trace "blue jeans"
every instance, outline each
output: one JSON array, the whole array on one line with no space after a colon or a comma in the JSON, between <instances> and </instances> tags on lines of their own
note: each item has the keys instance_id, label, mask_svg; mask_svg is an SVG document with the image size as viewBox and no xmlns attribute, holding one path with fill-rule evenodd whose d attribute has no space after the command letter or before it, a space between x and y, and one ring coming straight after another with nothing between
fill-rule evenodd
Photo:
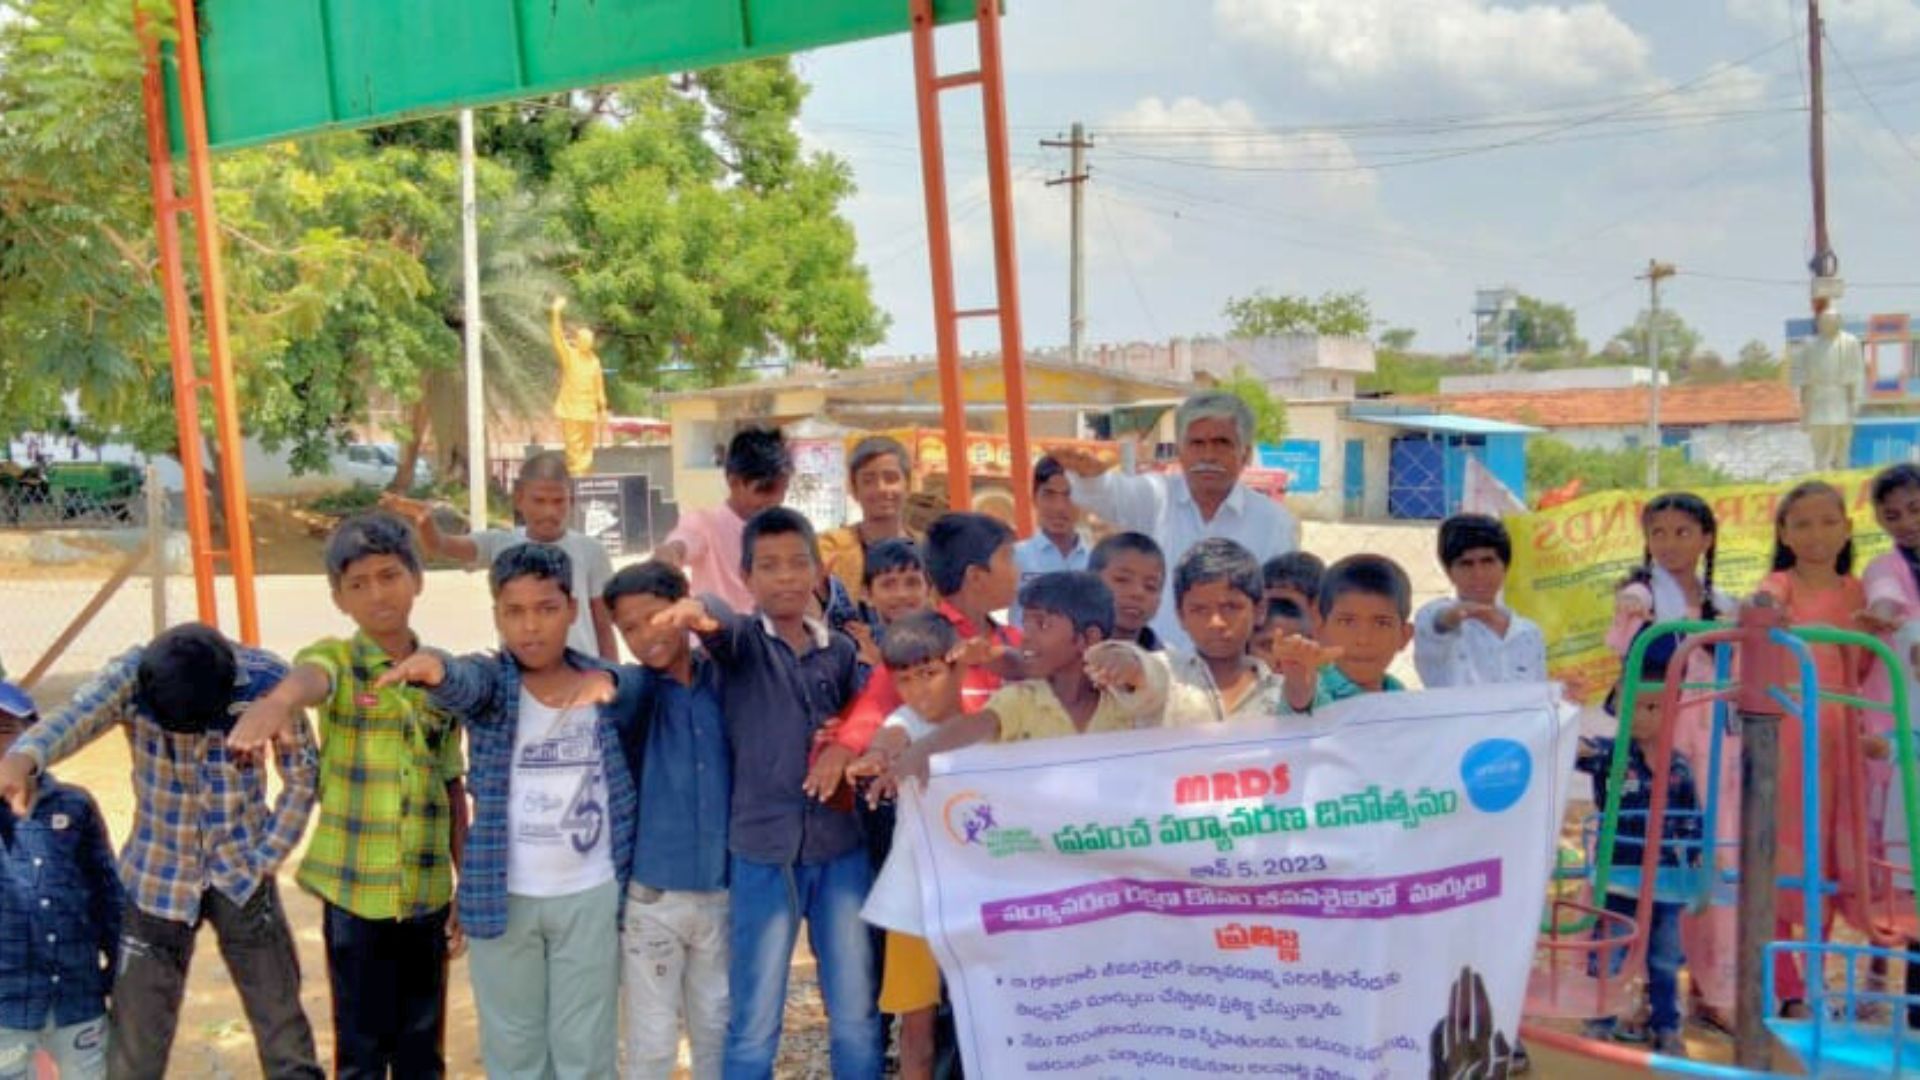
<instances>
[{"instance_id":1,"label":"blue jeans","mask_svg":"<svg viewBox=\"0 0 1920 1080\"><path fill-rule=\"evenodd\" d=\"M723 1072L727 1080L764 1080L771 1079L781 1034L791 959L802 919L806 921L828 1019L832 1075L838 1080L877 1080L883 1071L872 943L860 914L873 878L867 851L857 848L827 863L778 867L732 856L730 894L730 1014Z\"/></svg>"},{"instance_id":2,"label":"blue jeans","mask_svg":"<svg viewBox=\"0 0 1920 1080\"><path fill-rule=\"evenodd\" d=\"M1678 974L1684 962L1680 936L1681 904L1655 902L1651 906L1650 922L1646 952L1648 1005L1650 1010L1649 1029L1655 1035L1676 1032L1681 1028L1678 1001ZM1606 910L1632 917L1637 913L1638 897L1610 894L1603 901ZM1616 972L1626 953L1624 949L1614 953L1610 963Z\"/></svg>"}]
</instances>

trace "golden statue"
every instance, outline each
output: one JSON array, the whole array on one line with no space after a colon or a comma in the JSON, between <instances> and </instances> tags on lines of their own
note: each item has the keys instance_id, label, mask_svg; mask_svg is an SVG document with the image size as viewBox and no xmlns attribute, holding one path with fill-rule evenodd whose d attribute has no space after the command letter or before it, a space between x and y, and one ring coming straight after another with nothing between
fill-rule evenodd
<instances>
[{"instance_id":1,"label":"golden statue","mask_svg":"<svg viewBox=\"0 0 1920 1080\"><path fill-rule=\"evenodd\" d=\"M568 339L562 319L566 298L556 296L551 305L550 331L561 372L560 386L554 404L554 415L561 421L568 469L575 478L590 471L601 426L606 422L608 412L603 371L595 350L595 339L591 328L577 327L572 340Z\"/></svg>"}]
</instances>

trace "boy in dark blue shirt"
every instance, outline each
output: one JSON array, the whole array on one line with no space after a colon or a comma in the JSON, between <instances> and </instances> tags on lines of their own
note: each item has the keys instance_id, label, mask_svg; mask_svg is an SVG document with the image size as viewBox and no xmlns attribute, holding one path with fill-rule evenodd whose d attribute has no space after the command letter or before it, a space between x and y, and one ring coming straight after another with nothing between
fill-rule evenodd
<instances>
[{"instance_id":1,"label":"boy in dark blue shirt","mask_svg":"<svg viewBox=\"0 0 1920 1080\"><path fill-rule=\"evenodd\" d=\"M64 1080L88 1080L106 1075L106 1002L121 925L123 891L104 821L93 799L83 790L42 777L34 804L24 819L0 802L0 1077L31 1076L36 1052L46 1052ZM0 756L37 717L31 699L14 685L0 682Z\"/></svg>"},{"instance_id":2,"label":"boy in dark blue shirt","mask_svg":"<svg viewBox=\"0 0 1920 1080\"><path fill-rule=\"evenodd\" d=\"M693 649L685 632L655 630L653 619L689 594L686 576L663 562L645 562L619 570L604 591L605 604L630 652L648 670L638 682L634 724L622 732L630 767L639 785L639 820L622 937L628 1077L668 1079L677 1065L680 1019L684 1010L695 1080L719 1077L728 1024L728 957L727 832L732 768L716 668L704 652Z\"/></svg>"},{"instance_id":3,"label":"boy in dark blue shirt","mask_svg":"<svg viewBox=\"0 0 1920 1080\"><path fill-rule=\"evenodd\" d=\"M745 581L757 604L753 614L734 613L715 597L681 601L654 618L656 629L696 630L720 674L734 773L730 835L730 1017L723 1075L741 1080L771 1077L781 1033L792 952L803 920L807 923L828 1018L832 1075L840 1080L877 1080L882 1070L873 947L860 911L874 874L853 811L811 798L806 789L811 748L821 728L845 709L857 689L855 642L810 615L821 564L812 527L795 511L777 506L757 513L744 527L742 556Z\"/></svg>"},{"instance_id":4,"label":"boy in dark blue shirt","mask_svg":"<svg viewBox=\"0 0 1920 1080\"><path fill-rule=\"evenodd\" d=\"M1647 931L1647 1006L1645 1016L1619 1025L1612 1016L1589 1023L1591 1034L1632 1042L1651 1041L1653 1051L1670 1056L1686 1057L1678 1006L1678 975L1683 963L1679 926L1683 903L1655 898ZM1622 784L1611 867L1638 870L1642 866L1652 799L1656 789L1653 762L1663 721L1660 691L1653 687L1637 694L1630 730L1629 756ZM1668 769L1666 811L1660 833L1659 867L1698 866L1702 860L1703 819L1690 763L1678 749L1673 750ZM1575 768L1592 776L1594 802L1604 810L1609 794L1610 770L1617 743L1614 738L1582 738ZM1643 683L1664 681L1675 644L1670 635L1648 643L1638 677ZM1640 895L1615 881L1602 901L1606 910L1634 917ZM1622 691L1617 686L1607 706L1616 714ZM1618 964L1622 950L1617 950L1611 963ZM1638 888L1654 887L1653 883L1640 881Z\"/></svg>"}]
</instances>

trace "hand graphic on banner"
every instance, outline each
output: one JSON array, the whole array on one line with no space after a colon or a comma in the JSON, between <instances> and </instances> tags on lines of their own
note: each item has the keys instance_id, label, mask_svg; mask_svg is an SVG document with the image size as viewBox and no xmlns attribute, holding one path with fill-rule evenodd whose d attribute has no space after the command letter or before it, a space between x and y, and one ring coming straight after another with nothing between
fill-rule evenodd
<instances>
[{"instance_id":1,"label":"hand graphic on banner","mask_svg":"<svg viewBox=\"0 0 1920 1080\"><path fill-rule=\"evenodd\" d=\"M1436 1080L1504 1080L1510 1073L1512 1053L1506 1036L1495 1027L1487 991L1481 976L1470 968L1464 968L1451 989L1448 1014L1435 1025L1430 1039L1431 1075Z\"/></svg>"}]
</instances>

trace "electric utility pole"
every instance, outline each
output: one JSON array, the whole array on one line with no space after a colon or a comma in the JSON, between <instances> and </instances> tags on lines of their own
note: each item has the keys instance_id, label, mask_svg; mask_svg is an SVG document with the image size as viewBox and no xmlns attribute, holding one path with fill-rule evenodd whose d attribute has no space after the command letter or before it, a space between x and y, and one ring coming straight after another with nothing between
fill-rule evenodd
<instances>
[{"instance_id":1,"label":"electric utility pole","mask_svg":"<svg viewBox=\"0 0 1920 1080\"><path fill-rule=\"evenodd\" d=\"M1660 410L1663 371L1659 340L1660 326L1660 282L1677 272L1672 264L1650 259L1646 273L1639 277L1649 283L1650 305L1646 337L1647 362L1651 375L1649 412L1646 436L1647 449L1646 485L1650 493L1658 488L1662 445Z\"/></svg>"},{"instance_id":2,"label":"electric utility pole","mask_svg":"<svg viewBox=\"0 0 1920 1080\"><path fill-rule=\"evenodd\" d=\"M1046 182L1047 186L1070 185L1070 304L1069 347L1070 359L1075 363L1083 363L1086 319L1085 299L1084 186L1091 177L1084 154L1094 146L1086 136L1083 122L1074 122L1069 140L1042 140L1040 146L1047 148L1065 148L1071 151L1069 174Z\"/></svg>"}]
</instances>

